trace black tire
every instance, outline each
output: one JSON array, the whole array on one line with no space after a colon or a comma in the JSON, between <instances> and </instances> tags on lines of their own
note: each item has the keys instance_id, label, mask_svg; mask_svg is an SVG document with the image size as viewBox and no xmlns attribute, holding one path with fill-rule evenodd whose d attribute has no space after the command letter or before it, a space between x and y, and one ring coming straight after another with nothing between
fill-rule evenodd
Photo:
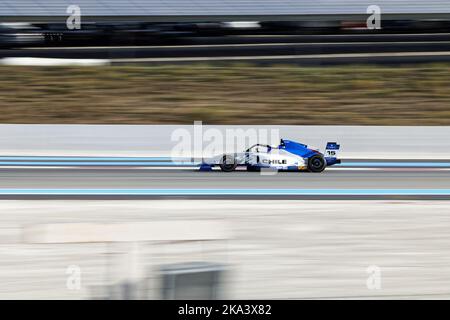
<instances>
[{"instance_id":1,"label":"black tire","mask_svg":"<svg viewBox=\"0 0 450 320\"><path fill-rule=\"evenodd\" d=\"M317 154L308 159L308 171L318 173L324 171L326 167L326 161L322 155Z\"/></svg>"},{"instance_id":2,"label":"black tire","mask_svg":"<svg viewBox=\"0 0 450 320\"><path fill-rule=\"evenodd\" d=\"M224 155L221 162L219 166L220 166L221 170L225 172L231 172L235 170L237 166L236 160L234 156L230 155Z\"/></svg>"}]
</instances>

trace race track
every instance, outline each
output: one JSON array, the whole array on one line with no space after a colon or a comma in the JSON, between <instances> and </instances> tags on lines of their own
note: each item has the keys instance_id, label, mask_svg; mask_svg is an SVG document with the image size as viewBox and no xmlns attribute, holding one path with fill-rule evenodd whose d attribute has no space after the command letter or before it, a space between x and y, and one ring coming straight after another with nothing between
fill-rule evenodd
<instances>
[{"instance_id":1,"label":"race track","mask_svg":"<svg viewBox=\"0 0 450 320\"><path fill-rule=\"evenodd\" d=\"M147 168L143 167L117 168L92 167L82 168L73 168L0 168L0 196L17 198L23 196L65 196L96 197L104 195L124 197L173 196L225 196L233 198L243 196L303 197L326 197L352 199L358 196L377 196L383 198L391 196L406 196L410 198L420 199L427 197L450 198L450 170L446 168L334 168L320 174L305 172L281 172L277 173L271 172L263 174L256 172L239 171L231 173L224 173L220 171L200 172L193 168Z\"/></svg>"}]
</instances>

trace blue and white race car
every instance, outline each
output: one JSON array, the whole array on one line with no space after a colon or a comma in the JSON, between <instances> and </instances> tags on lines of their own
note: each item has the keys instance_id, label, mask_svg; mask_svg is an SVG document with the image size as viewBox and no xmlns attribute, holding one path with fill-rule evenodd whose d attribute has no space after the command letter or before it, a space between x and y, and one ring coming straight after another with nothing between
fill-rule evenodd
<instances>
[{"instance_id":1,"label":"blue and white race car","mask_svg":"<svg viewBox=\"0 0 450 320\"><path fill-rule=\"evenodd\" d=\"M324 154L318 150L311 148L304 144L288 140L281 139L280 145L276 147L261 144L257 144L251 147L244 152L233 154L226 154L214 157L205 161L201 165L200 170L205 171L211 170L215 166L219 166L222 171L227 172L232 172L238 167L246 167L248 171L259 171L264 168L282 171L299 171L322 172L327 167L341 162L337 157L338 150L340 149L340 145L335 142L327 142Z\"/></svg>"}]
</instances>

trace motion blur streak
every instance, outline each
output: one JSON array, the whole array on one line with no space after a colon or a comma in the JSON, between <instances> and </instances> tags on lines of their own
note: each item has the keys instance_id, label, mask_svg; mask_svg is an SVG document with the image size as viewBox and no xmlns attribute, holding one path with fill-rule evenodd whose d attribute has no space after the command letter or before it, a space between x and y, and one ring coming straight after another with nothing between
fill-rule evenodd
<instances>
[{"instance_id":1,"label":"motion blur streak","mask_svg":"<svg viewBox=\"0 0 450 320\"><path fill-rule=\"evenodd\" d=\"M161 279L158 270L161 265L190 261L205 261L225 263L227 267L222 297L231 299L310 298L450 298L450 271L444 267L450 264L449 251L450 205L448 201L269 201L202 200L112 201L87 200L17 201L0 201L0 229L2 262L0 266L0 298L90 299L107 297L114 283L136 284L137 298L161 299ZM229 238L212 241L164 242L143 241L138 243L120 242L70 243L70 239L58 239L67 243L52 243L52 229L58 226L83 223L94 231L96 226L114 225L118 240L134 231L125 229L132 223L159 221L183 221L187 219L221 222L230 232ZM71 264L81 268L81 286L79 290L69 290L65 285L68 278L66 270ZM381 269L381 289L371 289L366 286L367 268L373 264ZM29 227L39 227L46 243L36 243L27 237Z\"/></svg>"}]
</instances>

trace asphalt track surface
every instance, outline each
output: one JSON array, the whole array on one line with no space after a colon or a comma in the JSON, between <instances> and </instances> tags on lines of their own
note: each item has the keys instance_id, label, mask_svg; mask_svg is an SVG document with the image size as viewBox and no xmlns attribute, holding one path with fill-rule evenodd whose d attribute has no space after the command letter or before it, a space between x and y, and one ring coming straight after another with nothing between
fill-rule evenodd
<instances>
[{"instance_id":1,"label":"asphalt track surface","mask_svg":"<svg viewBox=\"0 0 450 320\"><path fill-rule=\"evenodd\" d=\"M200 172L196 169L158 168L79 168L0 168L0 198L51 198L55 197L96 198L146 198L151 197L238 198L254 198L267 199L271 198L338 199L404 198L413 199L450 199L450 170L435 168L338 168L320 173L298 172L283 172L262 174L257 172L237 171L229 174L220 171Z\"/></svg>"}]
</instances>

